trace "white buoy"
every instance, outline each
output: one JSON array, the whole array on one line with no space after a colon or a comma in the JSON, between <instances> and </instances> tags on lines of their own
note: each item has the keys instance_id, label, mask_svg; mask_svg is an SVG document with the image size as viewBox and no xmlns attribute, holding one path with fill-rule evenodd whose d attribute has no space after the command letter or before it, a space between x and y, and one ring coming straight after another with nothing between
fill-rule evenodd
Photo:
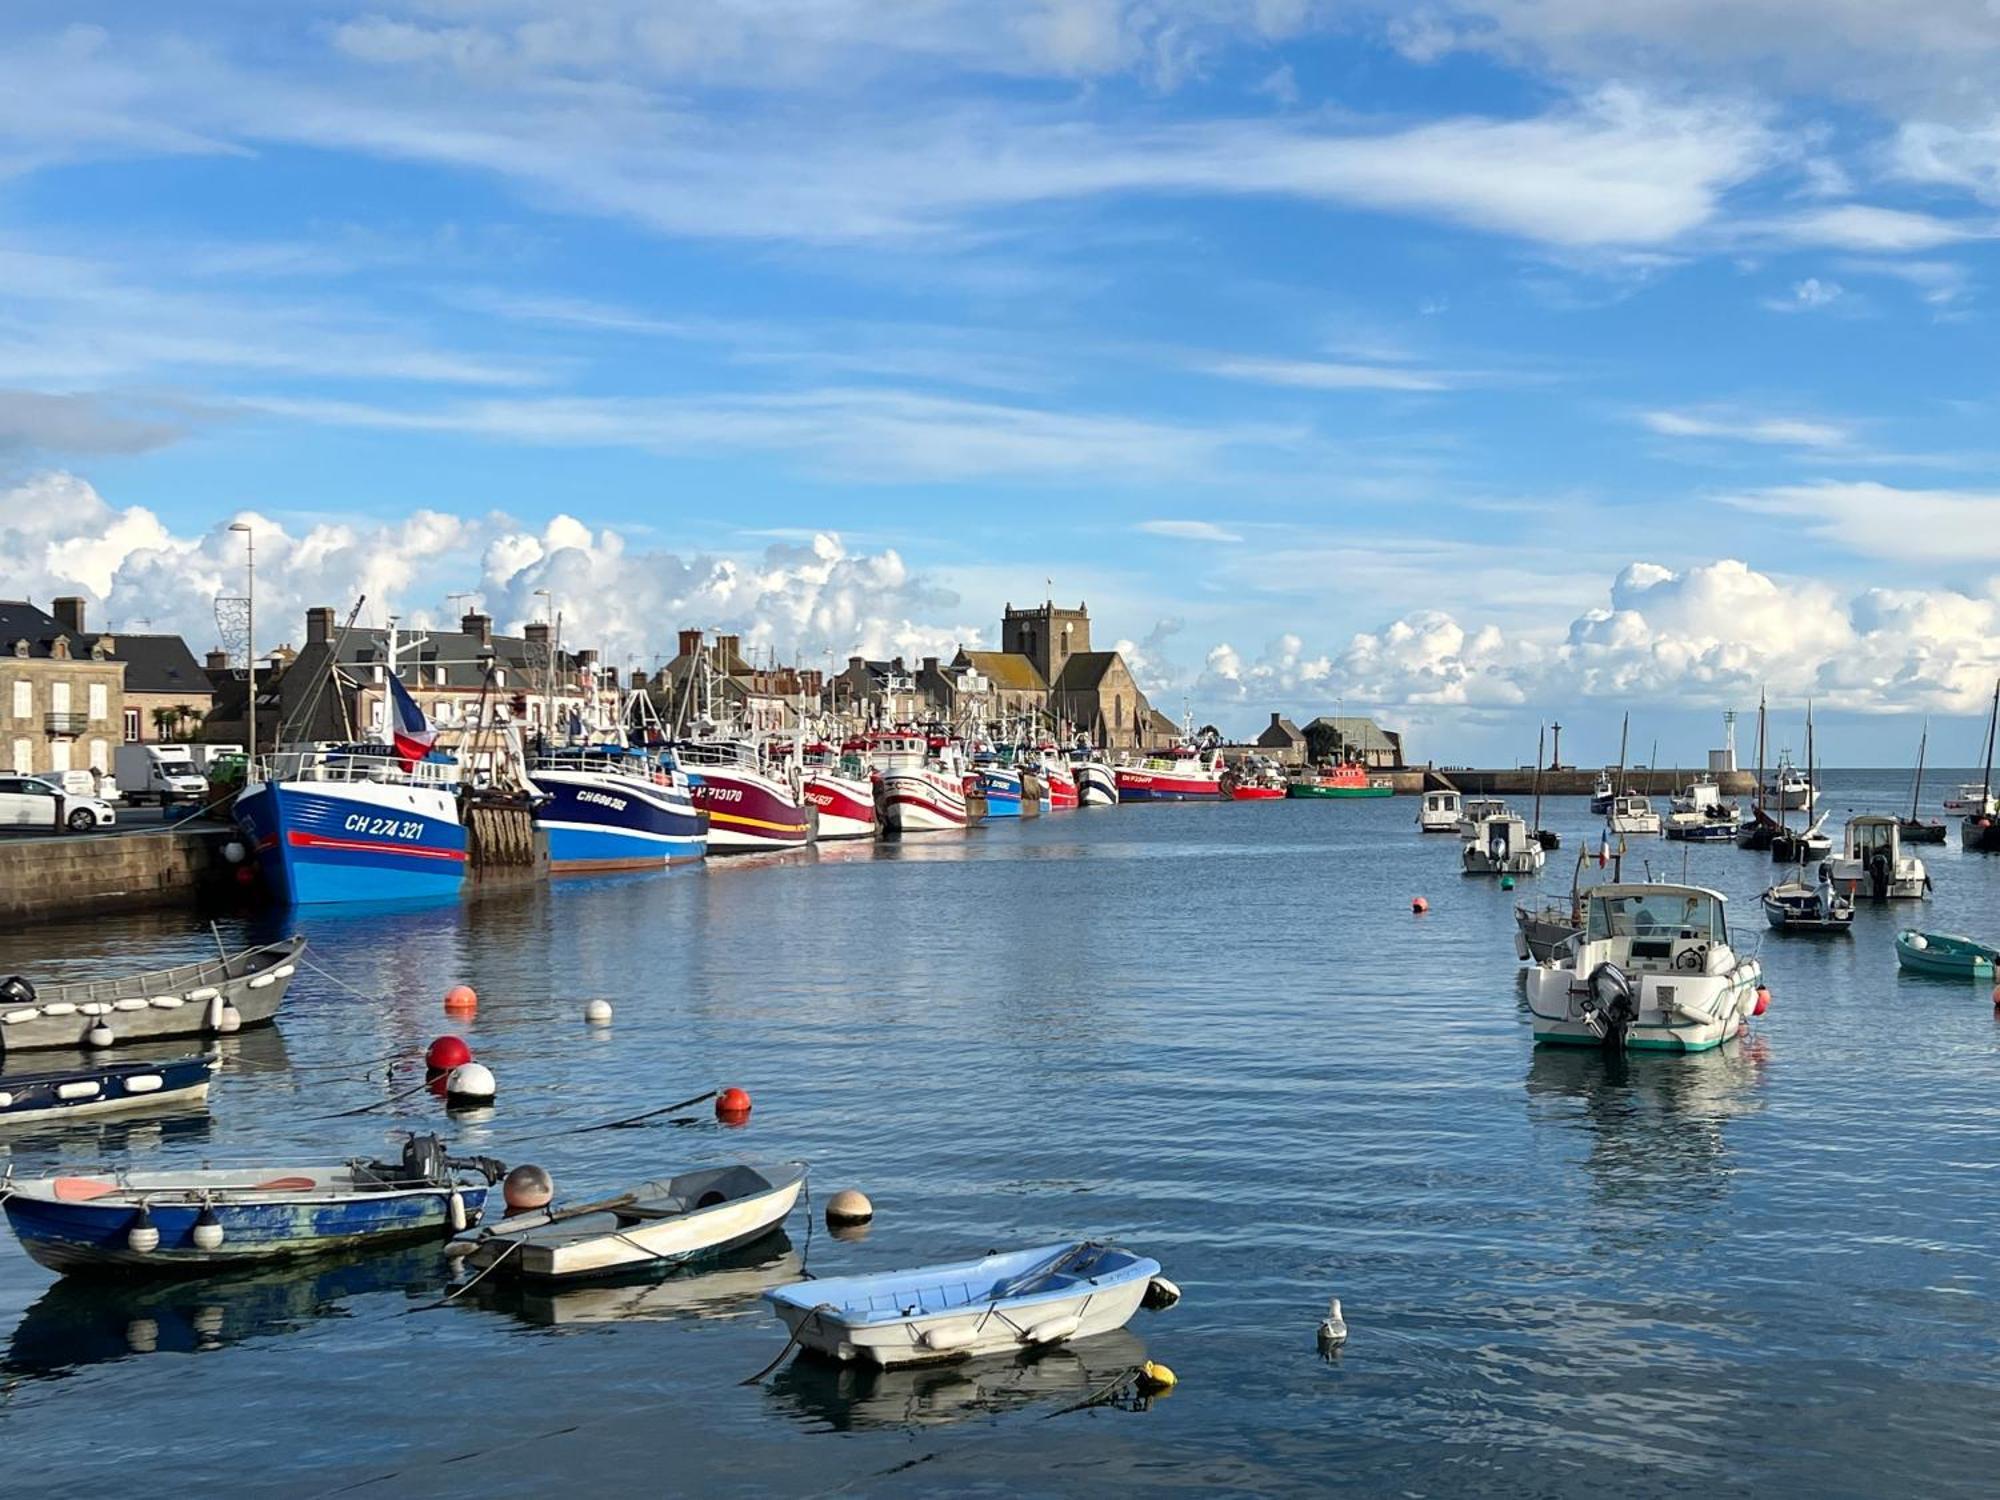
<instances>
[{"instance_id":1,"label":"white buoy","mask_svg":"<svg viewBox=\"0 0 2000 1500\"><path fill-rule=\"evenodd\" d=\"M223 845L222 852L225 861L232 865L241 864L247 855L247 850L244 844L236 840L231 840Z\"/></svg>"},{"instance_id":2,"label":"white buoy","mask_svg":"<svg viewBox=\"0 0 2000 1500\"><path fill-rule=\"evenodd\" d=\"M97 1049L109 1048L115 1044L115 1034L110 1027L101 1020L93 1024L86 1034L85 1039L88 1046Z\"/></svg>"},{"instance_id":3,"label":"white buoy","mask_svg":"<svg viewBox=\"0 0 2000 1500\"><path fill-rule=\"evenodd\" d=\"M496 1079L485 1065L471 1061L455 1068L447 1075L446 1094L449 1103L475 1105L490 1103L496 1093Z\"/></svg>"},{"instance_id":4,"label":"white buoy","mask_svg":"<svg viewBox=\"0 0 2000 1500\"><path fill-rule=\"evenodd\" d=\"M142 1207L129 1227L127 1236L128 1248L136 1254L148 1254L157 1249L160 1237L158 1229L153 1223L148 1212Z\"/></svg>"},{"instance_id":5,"label":"white buoy","mask_svg":"<svg viewBox=\"0 0 2000 1500\"><path fill-rule=\"evenodd\" d=\"M225 1237L223 1226L210 1208L204 1208L196 1220L191 1237L196 1248L205 1251L214 1251L222 1245Z\"/></svg>"},{"instance_id":6,"label":"white buoy","mask_svg":"<svg viewBox=\"0 0 2000 1500\"><path fill-rule=\"evenodd\" d=\"M1318 1341L1323 1352L1330 1352L1344 1344L1348 1338L1348 1328L1343 1316L1340 1299L1334 1298L1330 1300L1328 1312L1318 1331Z\"/></svg>"},{"instance_id":7,"label":"white buoy","mask_svg":"<svg viewBox=\"0 0 2000 1500\"><path fill-rule=\"evenodd\" d=\"M585 1008L585 1018L588 1024L595 1026L606 1026L611 1023L613 1016L613 1008L607 1000L599 998L588 1002Z\"/></svg>"},{"instance_id":8,"label":"white buoy","mask_svg":"<svg viewBox=\"0 0 2000 1500\"><path fill-rule=\"evenodd\" d=\"M844 1189L833 1194L826 1203L825 1215L829 1228L858 1225L870 1222L873 1216L873 1207L866 1195L855 1189Z\"/></svg>"},{"instance_id":9,"label":"white buoy","mask_svg":"<svg viewBox=\"0 0 2000 1500\"><path fill-rule=\"evenodd\" d=\"M448 1222L454 1234L463 1233L468 1226L467 1207L462 1192L455 1187L450 1193L448 1199Z\"/></svg>"}]
</instances>

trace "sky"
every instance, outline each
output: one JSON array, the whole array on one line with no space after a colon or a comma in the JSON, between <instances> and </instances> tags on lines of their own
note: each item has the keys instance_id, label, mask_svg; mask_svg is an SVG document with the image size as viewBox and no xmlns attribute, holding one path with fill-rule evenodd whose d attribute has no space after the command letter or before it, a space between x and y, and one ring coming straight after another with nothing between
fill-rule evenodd
<instances>
[{"instance_id":1,"label":"sky","mask_svg":"<svg viewBox=\"0 0 2000 1500\"><path fill-rule=\"evenodd\" d=\"M89 597L94 622L215 641L213 598L242 590L242 518L255 526L261 644L300 637L310 604L423 623L482 606L513 628L556 601L568 640L650 668L685 624L735 630L781 659L936 654L995 642L1004 603L1087 602L1097 645L1120 645L1161 707L1248 734L1273 713L1366 712L1408 731L1413 755L1455 763L1529 761L1540 723L1562 719L1566 760L1609 760L1628 710L1637 759L1691 763L1767 690L1790 743L1811 698L1830 764L1907 764L1929 715L1933 764L1973 762L2000 659L2000 397L1990 285L2000 221L2000 10L1985 0L1437 0L706 0L699 6L623 0L191 0L179 5L25 1L0 10L0 595Z\"/></svg>"}]
</instances>

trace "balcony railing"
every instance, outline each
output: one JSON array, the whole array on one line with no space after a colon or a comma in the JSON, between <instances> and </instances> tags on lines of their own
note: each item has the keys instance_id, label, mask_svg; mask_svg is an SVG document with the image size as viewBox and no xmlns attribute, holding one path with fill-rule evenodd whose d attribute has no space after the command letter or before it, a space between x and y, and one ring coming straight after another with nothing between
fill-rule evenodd
<instances>
[{"instance_id":1,"label":"balcony railing","mask_svg":"<svg viewBox=\"0 0 2000 1500\"><path fill-rule=\"evenodd\" d=\"M45 716L45 730L48 735L54 737L76 737L86 732L90 722L88 714L80 713L52 713Z\"/></svg>"}]
</instances>

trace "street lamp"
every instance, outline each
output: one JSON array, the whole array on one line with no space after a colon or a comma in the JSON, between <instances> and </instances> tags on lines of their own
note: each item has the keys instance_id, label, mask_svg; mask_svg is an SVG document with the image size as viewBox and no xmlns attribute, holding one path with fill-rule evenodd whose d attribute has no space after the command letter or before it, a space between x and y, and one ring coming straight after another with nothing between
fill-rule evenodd
<instances>
[{"instance_id":1,"label":"street lamp","mask_svg":"<svg viewBox=\"0 0 2000 1500\"><path fill-rule=\"evenodd\" d=\"M254 537L252 525L239 521L229 525L229 531L244 534L246 543L246 654L247 676L247 737L246 784L254 764L257 748L255 650L254 623Z\"/></svg>"}]
</instances>

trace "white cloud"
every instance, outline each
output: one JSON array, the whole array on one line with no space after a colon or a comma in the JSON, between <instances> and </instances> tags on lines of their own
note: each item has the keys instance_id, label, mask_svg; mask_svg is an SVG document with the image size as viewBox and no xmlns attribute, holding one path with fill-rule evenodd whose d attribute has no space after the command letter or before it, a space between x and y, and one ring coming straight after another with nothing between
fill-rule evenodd
<instances>
[{"instance_id":1,"label":"white cloud","mask_svg":"<svg viewBox=\"0 0 2000 1500\"><path fill-rule=\"evenodd\" d=\"M1410 392L1437 392L1452 388L1447 376L1418 369L1364 363L1227 357L1196 363L1193 367L1207 374L1243 381L1315 390L1384 390Z\"/></svg>"},{"instance_id":2,"label":"white cloud","mask_svg":"<svg viewBox=\"0 0 2000 1500\"><path fill-rule=\"evenodd\" d=\"M1928 251L1950 244L1993 236L1993 226L1987 223L1973 224L1943 219L1931 214L1855 203L1848 203L1802 212L1774 222L1771 227L1779 237L1795 242L1863 252L1891 253Z\"/></svg>"},{"instance_id":3,"label":"white cloud","mask_svg":"<svg viewBox=\"0 0 2000 1500\"><path fill-rule=\"evenodd\" d=\"M1724 498L1741 509L1791 520L1811 533L1866 557L1953 565L2000 560L2000 491L1913 489L1872 481L1821 480L1754 490Z\"/></svg>"},{"instance_id":4,"label":"white cloud","mask_svg":"<svg viewBox=\"0 0 2000 1500\"><path fill-rule=\"evenodd\" d=\"M1832 306L1844 296L1844 290L1838 283L1816 277L1808 277L1794 284L1788 297L1766 299L1763 304L1768 309L1781 312L1814 311Z\"/></svg>"},{"instance_id":5,"label":"white cloud","mask_svg":"<svg viewBox=\"0 0 2000 1500\"><path fill-rule=\"evenodd\" d=\"M1326 653L1309 653L1301 636L1287 633L1269 642L1255 659L1247 660L1226 641L1210 649L1195 685L1196 694L1205 702L1268 703L1315 690L1330 680L1335 667Z\"/></svg>"},{"instance_id":6,"label":"white cloud","mask_svg":"<svg viewBox=\"0 0 2000 1500\"><path fill-rule=\"evenodd\" d=\"M1670 437L1716 439L1806 448L1838 448L1849 444L1852 435L1845 427L1827 422L1743 413L1726 409L1706 408L1692 411L1656 410L1641 414L1641 423L1656 434Z\"/></svg>"},{"instance_id":7,"label":"white cloud","mask_svg":"<svg viewBox=\"0 0 2000 1500\"><path fill-rule=\"evenodd\" d=\"M1183 540L1218 543L1240 543L1243 539L1241 535L1210 521L1179 519L1156 519L1140 522L1136 529L1146 534Z\"/></svg>"}]
</instances>

